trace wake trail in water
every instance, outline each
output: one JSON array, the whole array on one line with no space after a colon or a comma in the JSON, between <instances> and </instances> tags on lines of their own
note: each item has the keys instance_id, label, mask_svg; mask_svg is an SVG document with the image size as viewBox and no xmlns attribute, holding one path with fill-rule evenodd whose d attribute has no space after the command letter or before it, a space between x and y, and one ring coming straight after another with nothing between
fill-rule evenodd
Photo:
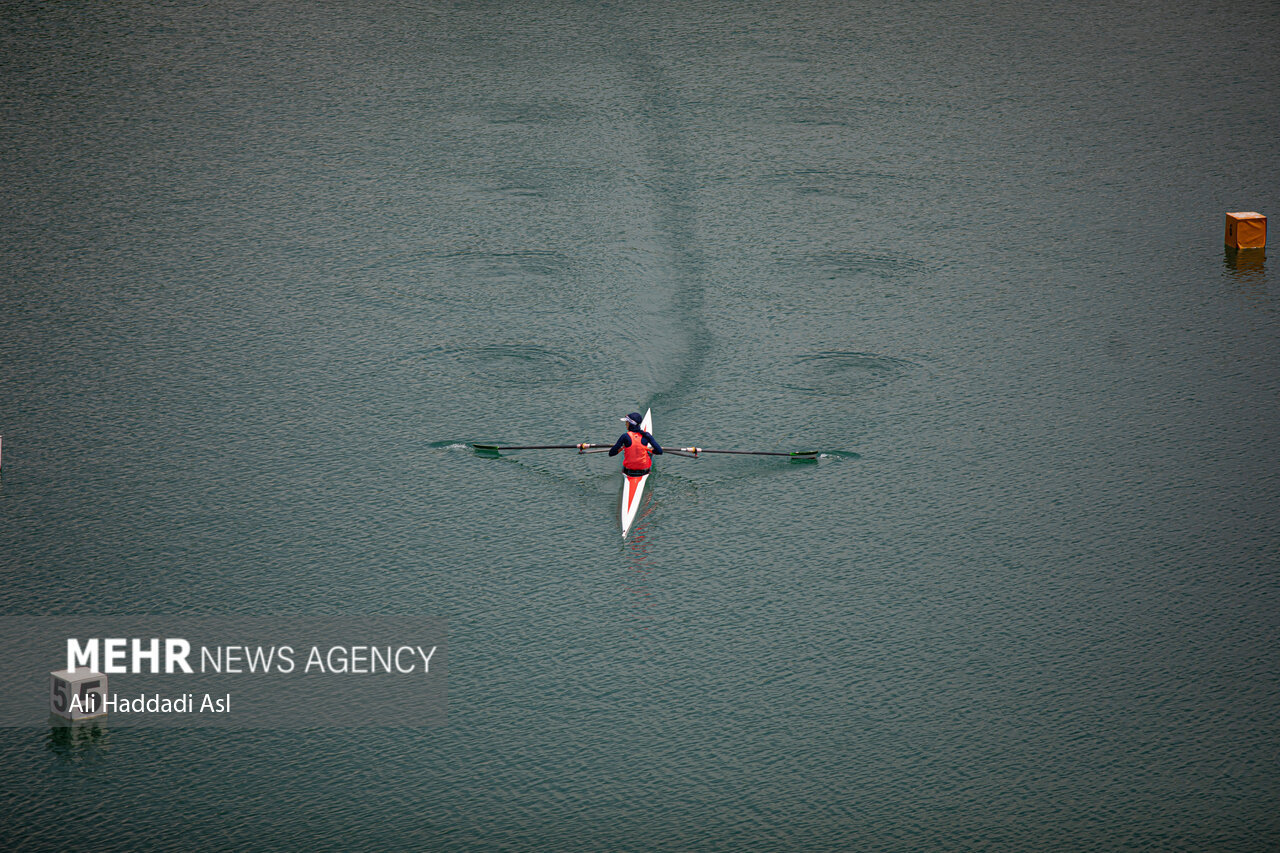
<instances>
[{"instance_id":1,"label":"wake trail in water","mask_svg":"<svg viewBox=\"0 0 1280 853\"><path fill-rule=\"evenodd\" d=\"M670 410L687 397L696 386L711 348L711 336L705 321L705 261L696 236L696 209L691 187L697 184L697 177L684 148L685 130L679 118L680 108L674 90L650 55L624 38L621 53L623 64L640 91L638 114L648 117L644 147L649 160L646 178L654 197L656 241L664 250L669 265L658 273L662 278L647 284L668 300L661 314L668 332L648 338L643 345L651 349L643 360L654 366L654 388L641 408L654 407Z\"/></svg>"}]
</instances>

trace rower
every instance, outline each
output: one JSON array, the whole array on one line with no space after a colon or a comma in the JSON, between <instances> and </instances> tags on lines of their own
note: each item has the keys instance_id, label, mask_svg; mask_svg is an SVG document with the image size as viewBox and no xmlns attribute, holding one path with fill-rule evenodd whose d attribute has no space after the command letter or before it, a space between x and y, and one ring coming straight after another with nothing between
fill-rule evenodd
<instances>
[{"instance_id":1,"label":"rower","mask_svg":"<svg viewBox=\"0 0 1280 853\"><path fill-rule=\"evenodd\" d=\"M626 476L643 476L649 474L652 462L651 455L661 455L664 451L651 434L643 430L642 425L643 417L640 413L634 412L621 419L626 425L626 430L608 452L610 456L614 456L625 449L623 471Z\"/></svg>"}]
</instances>

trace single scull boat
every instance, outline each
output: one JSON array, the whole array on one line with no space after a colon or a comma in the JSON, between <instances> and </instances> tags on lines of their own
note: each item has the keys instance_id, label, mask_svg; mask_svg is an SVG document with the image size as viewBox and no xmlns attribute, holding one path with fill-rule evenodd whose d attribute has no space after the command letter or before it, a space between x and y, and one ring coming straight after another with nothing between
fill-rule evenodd
<instances>
[{"instance_id":1,"label":"single scull boat","mask_svg":"<svg viewBox=\"0 0 1280 853\"><path fill-rule=\"evenodd\" d=\"M622 531L622 536L625 537L634 520L641 502L644 488L648 475L632 476L624 473L623 480L620 507L620 520ZM647 409L641 425L642 431L652 434L651 409Z\"/></svg>"},{"instance_id":2,"label":"single scull boat","mask_svg":"<svg viewBox=\"0 0 1280 853\"><path fill-rule=\"evenodd\" d=\"M620 502L620 522L624 539L635 522L643 497L644 487L649 475L631 476L624 473ZM725 454L759 456L787 457L793 462L816 462L819 451L748 451L713 449L692 446L666 449L666 455L695 459L704 454ZM551 445L504 446L493 444L473 443L472 448L481 455L498 456L503 451L570 449L577 450L579 454L608 452L612 445L587 443ZM652 414L650 409L645 412L641 427L645 432L652 433Z\"/></svg>"}]
</instances>

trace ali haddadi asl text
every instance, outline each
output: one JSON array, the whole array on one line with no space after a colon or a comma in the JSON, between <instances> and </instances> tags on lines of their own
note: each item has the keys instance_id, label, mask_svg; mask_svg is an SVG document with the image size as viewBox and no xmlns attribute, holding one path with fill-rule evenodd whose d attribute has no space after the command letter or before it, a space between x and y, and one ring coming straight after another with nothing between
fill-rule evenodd
<instances>
[{"instance_id":1,"label":"ali haddadi asl text","mask_svg":"<svg viewBox=\"0 0 1280 853\"><path fill-rule=\"evenodd\" d=\"M103 711L116 714L143 713L157 714L231 713L231 694L217 696L205 693L197 703L194 693L185 693L175 697L163 697L159 694L140 694L135 697L122 697L117 693L103 698L96 694L76 695L71 698L69 710L73 712L96 713Z\"/></svg>"}]
</instances>

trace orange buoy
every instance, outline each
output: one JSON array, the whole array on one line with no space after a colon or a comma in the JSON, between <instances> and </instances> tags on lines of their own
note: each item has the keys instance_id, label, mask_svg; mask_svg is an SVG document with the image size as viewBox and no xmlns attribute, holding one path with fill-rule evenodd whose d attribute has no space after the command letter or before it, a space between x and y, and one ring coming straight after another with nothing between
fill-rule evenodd
<instances>
[{"instance_id":1,"label":"orange buoy","mask_svg":"<svg viewBox=\"0 0 1280 853\"><path fill-rule=\"evenodd\" d=\"M1265 248L1266 238L1266 216L1256 212L1227 212L1226 218L1225 243L1227 247L1237 249Z\"/></svg>"}]
</instances>

